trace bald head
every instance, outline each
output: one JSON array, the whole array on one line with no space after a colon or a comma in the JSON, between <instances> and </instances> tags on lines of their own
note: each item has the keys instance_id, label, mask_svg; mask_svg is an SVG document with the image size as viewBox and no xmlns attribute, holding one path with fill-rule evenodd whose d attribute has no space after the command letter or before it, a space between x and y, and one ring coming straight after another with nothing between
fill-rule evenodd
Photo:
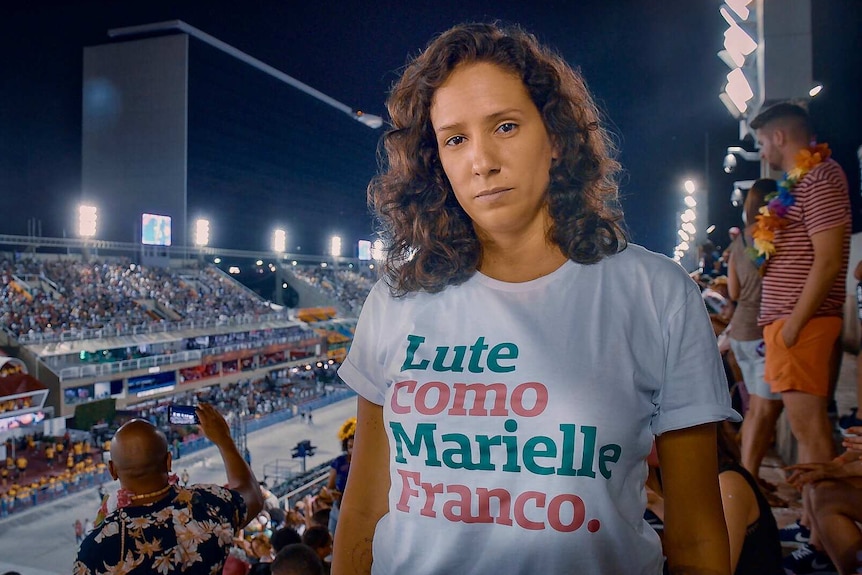
<instances>
[{"instance_id":1,"label":"bald head","mask_svg":"<svg viewBox=\"0 0 862 575\"><path fill-rule=\"evenodd\" d=\"M139 419L134 419L123 425L117 432L111 442L111 461L116 474L122 479L133 479L162 474L168 472L167 465L168 444L166 437L149 422Z\"/></svg>"}]
</instances>

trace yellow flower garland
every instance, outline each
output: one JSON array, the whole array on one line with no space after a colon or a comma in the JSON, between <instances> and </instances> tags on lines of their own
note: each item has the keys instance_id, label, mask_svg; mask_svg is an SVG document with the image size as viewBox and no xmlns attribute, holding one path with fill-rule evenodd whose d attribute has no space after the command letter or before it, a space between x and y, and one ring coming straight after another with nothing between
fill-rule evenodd
<instances>
[{"instance_id":1,"label":"yellow flower garland","mask_svg":"<svg viewBox=\"0 0 862 575\"><path fill-rule=\"evenodd\" d=\"M353 417L346 420L343 424L339 430L338 435L339 440L343 441L355 435L355 430L357 421L355 417Z\"/></svg>"}]
</instances>

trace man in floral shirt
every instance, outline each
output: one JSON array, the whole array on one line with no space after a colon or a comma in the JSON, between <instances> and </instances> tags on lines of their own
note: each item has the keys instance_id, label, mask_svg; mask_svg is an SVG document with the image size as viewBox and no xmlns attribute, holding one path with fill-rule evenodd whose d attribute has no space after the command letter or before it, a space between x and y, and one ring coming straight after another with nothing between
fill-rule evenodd
<instances>
[{"instance_id":1,"label":"man in floral shirt","mask_svg":"<svg viewBox=\"0 0 862 575\"><path fill-rule=\"evenodd\" d=\"M110 473L122 483L117 498L117 508L89 534L81 545L73 571L75 575L122 574L174 574L215 575L220 574L235 534L260 512L263 504L258 482L231 439L227 422L211 405L201 404L197 409L201 430L219 449L228 476L228 488L212 485L196 485L186 488L175 485L175 476L170 475L171 457L165 436L145 420L132 420L119 429L111 444Z\"/></svg>"}]
</instances>

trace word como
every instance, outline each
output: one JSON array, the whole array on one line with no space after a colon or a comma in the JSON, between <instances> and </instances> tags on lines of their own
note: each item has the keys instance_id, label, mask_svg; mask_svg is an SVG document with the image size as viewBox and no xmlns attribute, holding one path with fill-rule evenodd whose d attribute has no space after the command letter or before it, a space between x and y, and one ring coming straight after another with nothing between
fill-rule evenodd
<instances>
[{"instance_id":1,"label":"word como","mask_svg":"<svg viewBox=\"0 0 862 575\"><path fill-rule=\"evenodd\" d=\"M537 382L525 382L516 386L509 395L507 385L500 383L485 384L481 383L455 383L451 386L439 381L430 381L420 385L416 380L405 380L394 384L389 406L393 413L402 415L411 413L414 409L418 413L424 415L438 415L444 413L450 416L479 416L508 417L510 412L522 417L536 417L545 411L548 404L548 390L544 384ZM493 406L489 409L486 404L489 395L493 395ZM468 403L468 394L472 400Z\"/></svg>"}]
</instances>

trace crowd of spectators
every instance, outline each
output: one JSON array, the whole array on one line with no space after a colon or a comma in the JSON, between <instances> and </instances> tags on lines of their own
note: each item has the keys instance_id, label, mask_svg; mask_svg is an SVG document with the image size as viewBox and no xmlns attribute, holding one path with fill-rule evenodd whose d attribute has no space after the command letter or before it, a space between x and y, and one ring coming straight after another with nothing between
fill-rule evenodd
<instances>
[{"instance_id":1,"label":"crowd of spectators","mask_svg":"<svg viewBox=\"0 0 862 575\"><path fill-rule=\"evenodd\" d=\"M80 431L80 438L44 436L40 433L29 433L7 442L7 458L5 463L0 462L0 516L25 509L42 502L109 480L101 454L110 450L110 440ZM109 427L116 428L124 421L134 417L146 419L166 433L176 456L183 453L183 444L200 439L196 426L181 427L168 425L167 406L171 404L195 405L201 402L211 403L231 422L241 419L253 419L285 410L298 414L303 403L327 393L325 384L338 366L329 366L330 369L287 371L282 378L266 378L243 381L225 386L174 395L142 408L123 413L115 422L108 422Z\"/></svg>"},{"instance_id":2,"label":"crowd of spectators","mask_svg":"<svg viewBox=\"0 0 862 575\"><path fill-rule=\"evenodd\" d=\"M202 402L211 404L230 421L235 417L254 418L286 409L292 409L307 400L324 393L324 378L319 376L315 370L288 372L284 378L277 379L270 377L242 381L221 387L217 386L173 395L152 405L135 409L135 416L146 419L163 430L170 430L167 418L167 408L169 404L184 405L196 405ZM184 440L196 439L194 435L183 435ZM335 369L330 365L333 374Z\"/></svg>"},{"instance_id":3,"label":"crowd of spectators","mask_svg":"<svg viewBox=\"0 0 862 575\"><path fill-rule=\"evenodd\" d=\"M293 270L294 275L300 279L319 289L325 294L336 301L343 310L347 316L357 317L366 297L377 280L376 272L368 268L363 267L350 269L318 266L295 266Z\"/></svg>"},{"instance_id":4,"label":"crowd of spectators","mask_svg":"<svg viewBox=\"0 0 862 575\"><path fill-rule=\"evenodd\" d=\"M0 325L17 337L26 334L47 334L110 327L125 329L143 324L190 319L198 320L272 313L268 303L212 267L195 270L178 270L143 266L124 260L113 262L85 262L63 259L50 261L28 258L12 260L5 258L0 261Z\"/></svg>"},{"instance_id":5,"label":"crowd of spectators","mask_svg":"<svg viewBox=\"0 0 862 575\"><path fill-rule=\"evenodd\" d=\"M24 510L43 502L88 488L109 480L107 468L100 455L104 446L91 443L88 439L80 438L75 439L67 432L63 437L49 437L39 433L32 433L6 441L6 459L0 471L0 517L5 517L11 513Z\"/></svg>"}]
</instances>

